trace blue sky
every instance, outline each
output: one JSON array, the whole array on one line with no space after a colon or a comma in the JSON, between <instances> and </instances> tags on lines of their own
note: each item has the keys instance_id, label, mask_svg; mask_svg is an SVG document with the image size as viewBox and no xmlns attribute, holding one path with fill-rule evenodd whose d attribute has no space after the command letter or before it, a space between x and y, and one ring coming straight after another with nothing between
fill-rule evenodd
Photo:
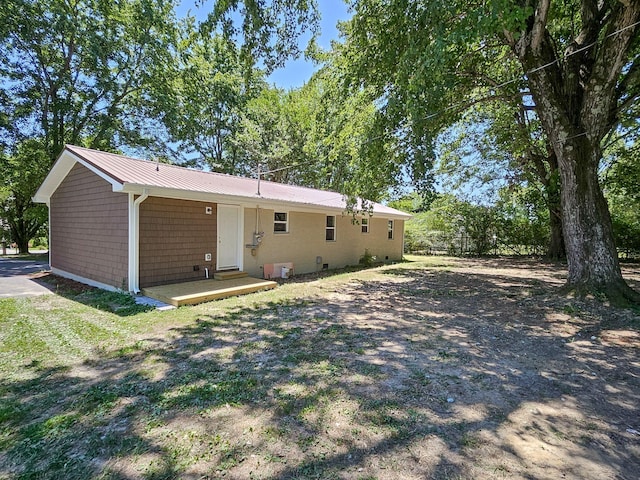
<instances>
[{"instance_id":1,"label":"blue sky","mask_svg":"<svg viewBox=\"0 0 640 480\"><path fill-rule=\"evenodd\" d=\"M329 49L331 40L338 39L337 22L347 20L351 16L343 0L319 0L318 3L321 15L321 35L318 41L319 46L325 49ZM267 79L279 87L287 89L300 87L310 78L317 68L311 61L300 58L287 61L284 67L275 71ZM175 9L178 16L183 16L189 11L198 19L204 19L211 9L214 0L205 1L201 7L197 7L194 0L183 0L180 6ZM304 50L307 39L303 39L301 45Z\"/></svg>"}]
</instances>

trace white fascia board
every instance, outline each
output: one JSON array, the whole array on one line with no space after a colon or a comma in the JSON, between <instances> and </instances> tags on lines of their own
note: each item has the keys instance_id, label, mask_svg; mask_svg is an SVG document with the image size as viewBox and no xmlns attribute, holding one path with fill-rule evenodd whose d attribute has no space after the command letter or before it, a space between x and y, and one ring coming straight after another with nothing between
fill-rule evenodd
<instances>
[{"instance_id":1,"label":"white fascia board","mask_svg":"<svg viewBox=\"0 0 640 480\"><path fill-rule=\"evenodd\" d=\"M128 290L135 292L137 285L136 281L138 272L136 268L137 258L136 259L137 247L137 218L135 210L134 196L132 193L128 195L128 270Z\"/></svg>"},{"instance_id":2,"label":"white fascia board","mask_svg":"<svg viewBox=\"0 0 640 480\"><path fill-rule=\"evenodd\" d=\"M63 152L57 160L41 185L33 197L33 201L37 203L48 203L51 196L66 177L76 162L72 155L64 155L69 152Z\"/></svg>"},{"instance_id":3,"label":"white fascia board","mask_svg":"<svg viewBox=\"0 0 640 480\"><path fill-rule=\"evenodd\" d=\"M139 258L140 244L139 240L140 236L139 230L140 208L140 204L146 200L149 194L146 188L142 194L135 199L135 194L128 192L128 289L135 294L139 293Z\"/></svg>"},{"instance_id":4,"label":"white fascia board","mask_svg":"<svg viewBox=\"0 0 640 480\"><path fill-rule=\"evenodd\" d=\"M375 212L372 217L384 218L396 220L402 220L406 221L411 219L414 216L409 214L404 213L400 214L384 213L379 212L376 214Z\"/></svg>"},{"instance_id":5,"label":"white fascia board","mask_svg":"<svg viewBox=\"0 0 640 480\"><path fill-rule=\"evenodd\" d=\"M277 210L281 209L298 212L327 214L349 216L352 214L345 209L338 207L333 207L297 202L272 200L257 196L253 197L215 194L204 192L184 190L125 183L121 191L141 195L145 189L148 190L150 196L215 203L235 205L239 205L246 208L255 208L258 204L260 208ZM411 218L411 215L405 214L399 214L374 212L372 217L405 220Z\"/></svg>"},{"instance_id":6,"label":"white fascia board","mask_svg":"<svg viewBox=\"0 0 640 480\"><path fill-rule=\"evenodd\" d=\"M112 191L117 192L122 191L123 185L119 182L76 155L68 150L64 149L54 164L51 170L36 193L33 197L33 201L37 203L48 203L50 198L57 189L76 163L79 163L112 185Z\"/></svg>"}]
</instances>

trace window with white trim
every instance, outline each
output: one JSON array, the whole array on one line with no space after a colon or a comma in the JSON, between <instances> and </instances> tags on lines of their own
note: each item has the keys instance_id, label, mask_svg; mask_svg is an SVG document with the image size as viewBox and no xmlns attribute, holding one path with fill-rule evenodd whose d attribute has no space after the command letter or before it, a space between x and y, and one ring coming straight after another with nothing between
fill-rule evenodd
<instances>
[{"instance_id":1,"label":"window with white trim","mask_svg":"<svg viewBox=\"0 0 640 480\"><path fill-rule=\"evenodd\" d=\"M392 220L388 220L388 239L393 239L394 237L394 221Z\"/></svg>"},{"instance_id":2,"label":"window with white trim","mask_svg":"<svg viewBox=\"0 0 640 480\"><path fill-rule=\"evenodd\" d=\"M289 231L288 221L289 219L287 212L274 212L274 233L288 233Z\"/></svg>"},{"instance_id":3,"label":"window with white trim","mask_svg":"<svg viewBox=\"0 0 640 480\"><path fill-rule=\"evenodd\" d=\"M335 241L336 239L336 217L334 216L327 216L326 218L325 239L328 241Z\"/></svg>"},{"instance_id":4,"label":"window with white trim","mask_svg":"<svg viewBox=\"0 0 640 480\"><path fill-rule=\"evenodd\" d=\"M369 233L369 219L367 218L362 218L361 221L361 233Z\"/></svg>"}]
</instances>

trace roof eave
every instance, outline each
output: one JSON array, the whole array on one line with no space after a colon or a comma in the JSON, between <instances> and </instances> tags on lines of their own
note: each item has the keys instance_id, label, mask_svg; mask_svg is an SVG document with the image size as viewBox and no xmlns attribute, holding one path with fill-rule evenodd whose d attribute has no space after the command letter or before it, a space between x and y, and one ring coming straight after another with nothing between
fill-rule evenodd
<instances>
[{"instance_id":1,"label":"roof eave","mask_svg":"<svg viewBox=\"0 0 640 480\"><path fill-rule=\"evenodd\" d=\"M183 189L133 183L124 183L121 192L130 193L141 195L145 190L152 196L216 203L228 203L251 207L258 205L262 208L282 208L315 213L350 214L345 207L328 206L320 204L273 199L257 195L253 196L230 195ZM407 220L412 216L401 212L396 213L388 212L378 212L374 211L374 216L392 219Z\"/></svg>"},{"instance_id":2,"label":"roof eave","mask_svg":"<svg viewBox=\"0 0 640 480\"><path fill-rule=\"evenodd\" d=\"M49 204L51 197L77 162L111 184L113 192L141 194L146 190L152 195L172 198L211 202L216 203L229 203L242 205L248 207L259 205L263 208L284 208L307 212L351 215L345 205L339 207L317 203L282 200L255 195L251 196L220 194L208 192L133 183L123 181L92 162L66 145L49 173L33 197L33 202ZM374 205L373 215L383 218L405 220L412 218L409 214L395 210L392 212L376 210Z\"/></svg>"}]
</instances>

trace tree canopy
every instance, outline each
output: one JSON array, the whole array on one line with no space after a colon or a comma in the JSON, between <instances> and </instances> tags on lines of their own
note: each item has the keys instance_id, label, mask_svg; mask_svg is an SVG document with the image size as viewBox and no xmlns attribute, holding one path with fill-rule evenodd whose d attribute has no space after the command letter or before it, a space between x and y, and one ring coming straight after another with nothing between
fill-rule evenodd
<instances>
[{"instance_id":1,"label":"tree canopy","mask_svg":"<svg viewBox=\"0 0 640 480\"><path fill-rule=\"evenodd\" d=\"M8 225L10 237L18 246L21 252L27 252L29 240L38 234L48 217L46 206L33 204L31 199L49 170L48 162L41 161L47 156L41 141L31 139L21 142L14 154L4 156L0 155L0 176L2 180L0 184L0 218Z\"/></svg>"},{"instance_id":2,"label":"tree canopy","mask_svg":"<svg viewBox=\"0 0 640 480\"><path fill-rule=\"evenodd\" d=\"M149 138L145 134L145 127L151 120L150 93L154 85L167 83L165 66L172 63L177 27L172 1L125 0L121 2L45 0L7 0L0 4L0 96L2 102L0 121L6 154L15 168L21 168L14 161L26 161L22 168L30 173L28 179L22 175L8 175L2 177L2 188L13 192L4 203L5 216L17 219L12 226L12 233L22 252L26 250L28 240L40 227L46 217L36 213L42 208L32 204L28 192L32 195L46 173L67 143L113 151L125 146L149 145Z\"/></svg>"},{"instance_id":3,"label":"tree canopy","mask_svg":"<svg viewBox=\"0 0 640 480\"><path fill-rule=\"evenodd\" d=\"M93 0L8 0L0 5L0 126L5 158L21 159L27 150L41 156L47 168L67 142L109 150L139 147L158 153L177 147L194 164L233 173L254 174L257 169L273 171L272 179L338 190L348 196L380 200L410 179L417 191L428 194L434 178L432 168L439 153L461 172L488 173L475 163L464 165L466 147L471 147L476 157L507 171L510 182L523 190L537 189L547 205L553 250L559 251L561 231L568 259L568 287L579 292L603 291L614 300L639 299L622 279L614 240L622 230L619 218L631 219L616 208L614 225L603 190L605 178L607 198L620 204L638 162L633 145L638 129L638 98L640 94L640 3L611 0L511 0L428 2L413 0L351 0L353 18L340 26L342 37L329 52L319 52L314 42L318 24L318 7L314 0L228 0L212 2L209 18L202 24L175 18L173 1L126 0L116 3ZM263 74L280 65L288 56L301 54L299 39L308 33L309 49L324 65L303 88L288 92L267 86ZM7 180L3 198L18 199ZM616 162L601 175L610 157Z\"/></svg>"},{"instance_id":4,"label":"tree canopy","mask_svg":"<svg viewBox=\"0 0 640 480\"><path fill-rule=\"evenodd\" d=\"M637 100L640 93L639 58L640 4L633 2L578 0L565 1L539 0L495 0L477 3L455 0L444 2L425 2L414 0L354 0L350 4L355 15L344 29L344 45L341 50L348 66L351 93L364 88L373 90L382 132L402 145L415 181L431 167L436 139L441 132L462 118L463 114L475 105L517 99L520 107L533 111L548 151L545 159L557 162L563 231L568 263L568 287L577 291L604 291L609 297L620 301L640 299L623 281L618 263L610 216L598 176L604 145L609 135L618 129L637 128ZM314 8L306 2L274 2L259 5L267 11L281 13L283 38L295 37L296 31L285 29L291 19ZM271 23L264 28L250 17L244 24L255 37L273 31ZM222 2L216 13L230 11L229 6L237 7L237 2ZM256 4L247 1L243 3L249 13Z\"/></svg>"},{"instance_id":5,"label":"tree canopy","mask_svg":"<svg viewBox=\"0 0 640 480\"><path fill-rule=\"evenodd\" d=\"M156 107L162 123L168 130L171 140L177 143L174 156L185 161L196 156L195 164L232 174L242 173L243 169L234 142L241 129L242 121L246 114L248 102L259 94L260 90L265 87L261 72L253 70L246 75L240 63L239 51L235 44L218 35L202 35L193 24L183 30L174 64L170 67L173 71L171 83L159 85L155 92Z\"/></svg>"},{"instance_id":6,"label":"tree canopy","mask_svg":"<svg viewBox=\"0 0 640 480\"><path fill-rule=\"evenodd\" d=\"M520 2L501 0L479 3L360 0L353 3L355 13L346 40L353 64L353 85L368 85L377 89L381 104L380 112L389 126L432 148L439 133L457 121L471 108L479 104L500 103L518 98L520 107L533 113L547 148L546 158L555 160L561 187L560 199L569 270L568 285L578 291L600 290L617 299L639 299L626 285L620 273L609 214L598 178L598 169L603 157L603 147L612 131L637 127L636 105L640 89L638 66L640 6L637 2L593 1L588 0L564 2L545 0ZM518 122L513 121L513 131L518 134ZM518 142L524 149L529 142Z\"/></svg>"},{"instance_id":7,"label":"tree canopy","mask_svg":"<svg viewBox=\"0 0 640 480\"><path fill-rule=\"evenodd\" d=\"M23 138L41 138L50 163L57 158L65 143L70 143L111 150L122 145L142 143L140 128L145 122L145 103L150 85L164 81L164 66L171 64L175 41L176 24L172 1L149 2L142 0L128 0L116 3L87 0L75 2L60 0L8 0L0 5L0 23L7 26L0 34L0 88L8 101L4 111L11 121L7 128L11 136L18 142Z\"/></svg>"}]
</instances>

